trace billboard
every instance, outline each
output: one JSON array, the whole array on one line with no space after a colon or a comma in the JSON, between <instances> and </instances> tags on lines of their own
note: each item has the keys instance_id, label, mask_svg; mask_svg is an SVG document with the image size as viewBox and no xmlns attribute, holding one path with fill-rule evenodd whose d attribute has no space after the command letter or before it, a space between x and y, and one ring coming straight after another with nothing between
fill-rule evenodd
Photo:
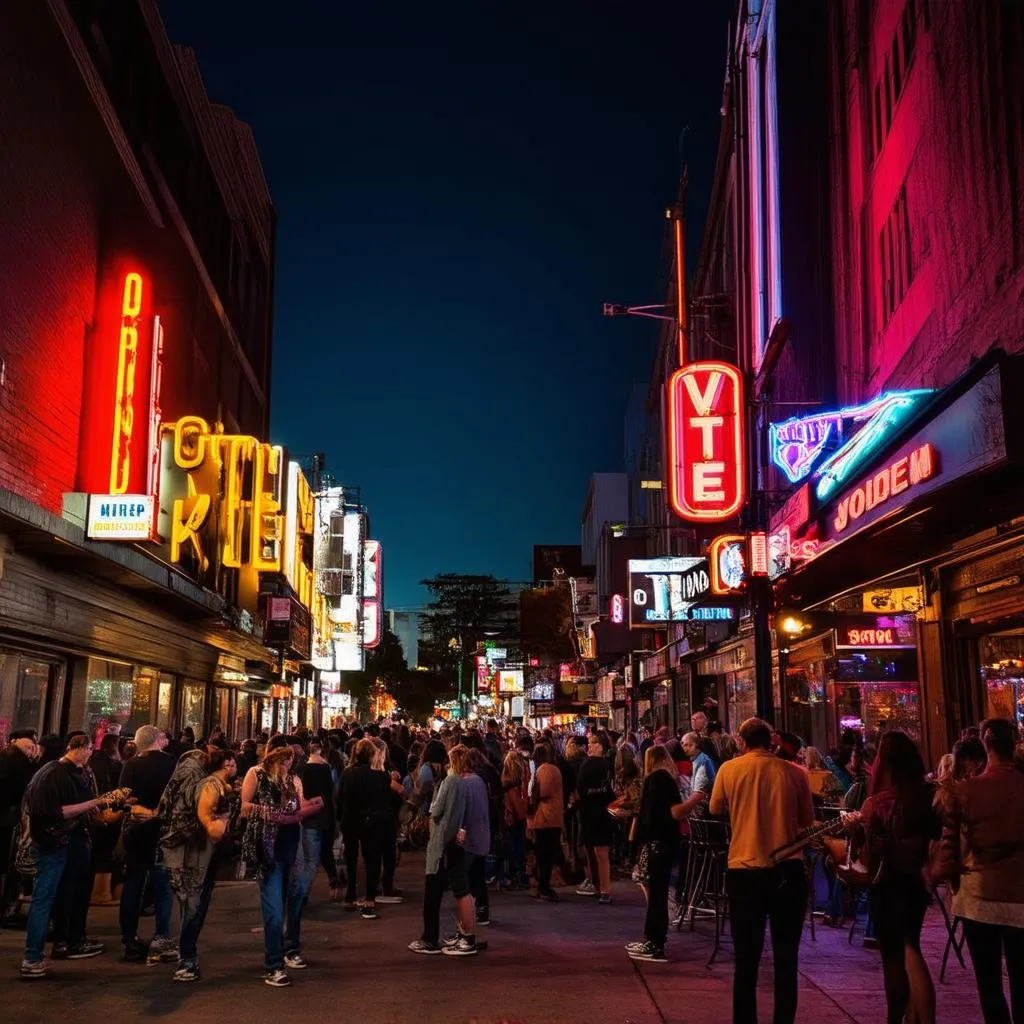
<instances>
[{"instance_id":1,"label":"billboard","mask_svg":"<svg viewBox=\"0 0 1024 1024\"><path fill-rule=\"evenodd\" d=\"M668 556L654 559L630 559L629 564L630 586L630 628L647 628L668 623L687 621L688 609L710 593L711 583L707 557Z\"/></svg>"},{"instance_id":2,"label":"billboard","mask_svg":"<svg viewBox=\"0 0 1024 1024\"><path fill-rule=\"evenodd\" d=\"M379 645L383 634L381 599L382 585L382 553L380 541L366 540L363 547L363 581L362 632L363 644L366 649L372 649Z\"/></svg>"},{"instance_id":3,"label":"billboard","mask_svg":"<svg viewBox=\"0 0 1024 1024\"><path fill-rule=\"evenodd\" d=\"M496 672L497 691L500 696L520 695L524 693L524 674L522 669L501 669Z\"/></svg>"}]
</instances>

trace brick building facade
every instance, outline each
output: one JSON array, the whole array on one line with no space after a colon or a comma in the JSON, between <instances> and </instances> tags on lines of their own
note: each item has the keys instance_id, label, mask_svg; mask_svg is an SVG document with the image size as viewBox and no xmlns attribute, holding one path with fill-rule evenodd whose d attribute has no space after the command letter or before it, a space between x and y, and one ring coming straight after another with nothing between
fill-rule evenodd
<instances>
[{"instance_id":1,"label":"brick building facade","mask_svg":"<svg viewBox=\"0 0 1024 1024\"><path fill-rule=\"evenodd\" d=\"M84 530L85 491L106 491L89 480L95 430L97 393L91 374L97 352L115 346L121 308L110 321L109 296L120 297L125 268L138 273L164 333L159 389L141 364L127 386L128 397L153 385L163 423L195 415L232 433L266 439L269 416L275 214L250 130L227 109L210 103L190 51L170 44L153 0L109 4L86 0L46 0L0 8L0 306L0 538L6 570L0 583L0 735L22 725L51 730L135 727L143 722L248 730L253 710L242 689L246 665L270 659L251 629L239 631L233 586L189 577L153 547L87 541Z\"/></svg>"}]
</instances>

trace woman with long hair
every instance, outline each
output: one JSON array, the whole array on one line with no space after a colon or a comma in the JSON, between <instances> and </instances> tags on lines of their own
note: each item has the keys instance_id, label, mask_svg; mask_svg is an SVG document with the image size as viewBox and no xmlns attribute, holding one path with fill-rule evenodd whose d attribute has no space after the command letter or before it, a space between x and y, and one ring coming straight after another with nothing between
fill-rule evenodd
<instances>
[{"instance_id":1,"label":"woman with long hair","mask_svg":"<svg viewBox=\"0 0 1024 1024\"><path fill-rule=\"evenodd\" d=\"M381 873L383 846L390 834L393 847L395 807L393 797L401 795L401 783L384 771L385 753L372 739L365 738L358 741L353 750L353 764L343 772L340 797L342 825L348 874L348 888L344 905L346 909L357 909L357 877L358 849L362 849L366 878L366 895L361 907L361 916L369 921L377 918L376 905Z\"/></svg>"},{"instance_id":2,"label":"woman with long hair","mask_svg":"<svg viewBox=\"0 0 1024 1024\"><path fill-rule=\"evenodd\" d=\"M561 773L554 763L552 751L546 744L538 744L533 751L535 770L530 786L527 828L533 831L538 885L537 897L548 902L557 902L559 897L551 885L552 870L559 853L564 813L564 802Z\"/></svg>"},{"instance_id":3,"label":"woman with long hair","mask_svg":"<svg viewBox=\"0 0 1024 1024\"><path fill-rule=\"evenodd\" d=\"M920 947L921 931L930 896L922 876L931 841L940 837L940 822L933 808L933 790L926 780L926 768L917 746L903 731L885 732L879 745L867 801L855 819L864 827L868 866L872 876L871 907L883 964L888 1024L901 1024L909 1007L917 1024L935 1024L935 990Z\"/></svg>"},{"instance_id":4,"label":"woman with long hair","mask_svg":"<svg viewBox=\"0 0 1024 1024\"><path fill-rule=\"evenodd\" d=\"M260 765L249 770L241 786L242 816L247 820L243 842L243 857L247 866L255 875L259 885L265 944L265 983L273 987L287 987L291 982L284 968L303 969L309 966L301 954L300 933L301 917L305 896L303 878L295 868L300 838L300 823L302 818L321 810L322 798L305 799L301 780L292 771L295 756L293 748L286 745L267 750Z\"/></svg>"},{"instance_id":5,"label":"woman with long hair","mask_svg":"<svg viewBox=\"0 0 1024 1024\"><path fill-rule=\"evenodd\" d=\"M499 880L502 887L514 888L526 886L526 827L528 807L528 769L525 761L516 751L510 751L504 758L502 770L502 784L504 795L504 813L505 827Z\"/></svg>"},{"instance_id":6,"label":"woman with long hair","mask_svg":"<svg viewBox=\"0 0 1024 1024\"><path fill-rule=\"evenodd\" d=\"M402 785L400 772L390 769L390 748L382 738L376 737L372 740L377 752L371 763L372 770L385 774L389 781L390 794L387 803L388 813L382 813L371 819L375 835L371 837L379 850L381 862L381 893L376 896L377 902L385 904L397 904L403 902L403 893L393 885L397 861L398 816L404 798L404 789Z\"/></svg>"},{"instance_id":7,"label":"woman with long hair","mask_svg":"<svg viewBox=\"0 0 1024 1024\"><path fill-rule=\"evenodd\" d=\"M665 947L669 923L668 896L671 873L677 858L679 846L679 822L684 814L684 806L679 787L679 776L673 759L665 747L655 745L647 749L644 760L644 779L638 817L637 840L646 851L647 869L647 907L643 941L626 944L626 950L631 959L666 962Z\"/></svg>"}]
</instances>

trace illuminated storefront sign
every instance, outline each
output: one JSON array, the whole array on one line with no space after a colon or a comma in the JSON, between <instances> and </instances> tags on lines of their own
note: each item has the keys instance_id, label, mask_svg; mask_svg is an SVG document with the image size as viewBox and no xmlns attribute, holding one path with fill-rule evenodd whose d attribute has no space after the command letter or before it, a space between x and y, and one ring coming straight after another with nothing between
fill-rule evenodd
<instances>
[{"instance_id":1,"label":"illuminated storefront sign","mask_svg":"<svg viewBox=\"0 0 1024 1024\"><path fill-rule=\"evenodd\" d=\"M887 465L854 488L840 500L831 516L832 528L837 535L842 533L863 516L889 499L932 478L938 471L938 454L930 443L926 443Z\"/></svg>"},{"instance_id":2,"label":"illuminated storefront sign","mask_svg":"<svg viewBox=\"0 0 1024 1024\"><path fill-rule=\"evenodd\" d=\"M160 318L153 313L150 280L137 266L117 261L102 272L95 321L86 348L77 478L77 488L110 510L111 505L102 499L123 498L137 506L140 495L149 499L147 509L154 514L159 462L161 369L163 334ZM155 540L152 517L147 530L136 518L131 527L122 516L116 529L113 517L103 522L94 519L90 539L121 541Z\"/></svg>"},{"instance_id":3,"label":"illuminated storefront sign","mask_svg":"<svg viewBox=\"0 0 1024 1024\"><path fill-rule=\"evenodd\" d=\"M364 542L363 567L363 646L367 649L373 649L380 644L382 636L381 593L382 553L380 541L368 540Z\"/></svg>"},{"instance_id":4,"label":"illuminated storefront sign","mask_svg":"<svg viewBox=\"0 0 1024 1024\"><path fill-rule=\"evenodd\" d=\"M710 592L719 595L735 592L743 587L746 574L746 538L742 535L721 535L712 541L709 548Z\"/></svg>"},{"instance_id":5,"label":"illuminated storefront sign","mask_svg":"<svg viewBox=\"0 0 1024 1024\"><path fill-rule=\"evenodd\" d=\"M933 392L925 389L897 392L888 392L865 404L846 407L834 411L793 418L780 423L771 424L769 430L771 458L791 483L796 483L808 476L822 457L833 451L832 455L815 474L821 478L819 498L823 498L850 473L845 467L855 459L859 464L888 439Z\"/></svg>"},{"instance_id":6,"label":"illuminated storefront sign","mask_svg":"<svg viewBox=\"0 0 1024 1024\"><path fill-rule=\"evenodd\" d=\"M492 674L487 659L484 655L478 655L475 657L476 671L476 688L478 694L486 693L490 693Z\"/></svg>"},{"instance_id":7,"label":"illuminated storefront sign","mask_svg":"<svg viewBox=\"0 0 1024 1024\"><path fill-rule=\"evenodd\" d=\"M613 624L623 624L625 617L625 604L623 595L619 594L615 594L611 596L610 605L610 619Z\"/></svg>"},{"instance_id":8,"label":"illuminated storefront sign","mask_svg":"<svg viewBox=\"0 0 1024 1024\"><path fill-rule=\"evenodd\" d=\"M496 674L496 683L498 695L505 696L524 694L524 672L519 669L501 669Z\"/></svg>"},{"instance_id":9,"label":"illuminated storefront sign","mask_svg":"<svg viewBox=\"0 0 1024 1024\"><path fill-rule=\"evenodd\" d=\"M656 559L629 559L630 597L630 627L635 628L648 627L652 625L685 621L687 609L710 592L711 583L707 559L698 557L670 556Z\"/></svg>"},{"instance_id":10,"label":"illuminated storefront sign","mask_svg":"<svg viewBox=\"0 0 1024 1024\"><path fill-rule=\"evenodd\" d=\"M113 540L125 542L152 540L155 500L149 495L91 495L89 499L86 534L89 539L100 540Z\"/></svg>"},{"instance_id":11,"label":"illuminated storefront sign","mask_svg":"<svg viewBox=\"0 0 1024 1024\"><path fill-rule=\"evenodd\" d=\"M736 610L730 606L700 605L688 610L687 616L690 621L733 621L736 616Z\"/></svg>"},{"instance_id":12,"label":"illuminated storefront sign","mask_svg":"<svg viewBox=\"0 0 1024 1024\"><path fill-rule=\"evenodd\" d=\"M696 522L721 522L737 514L745 499L744 414L743 376L736 367L720 362L700 362L686 365L671 376L667 388L669 473L669 502L674 512L683 519Z\"/></svg>"},{"instance_id":13,"label":"illuminated storefront sign","mask_svg":"<svg viewBox=\"0 0 1024 1024\"><path fill-rule=\"evenodd\" d=\"M763 577L769 574L769 554L767 534L763 532L755 531L750 534L748 540L748 562L750 575L756 577Z\"/></svg>"},{"instance_id":14,"label":"illuminated storefront sign","mask_svg":"<svg viewBox=\"0 0 1024 1024\"><path fill-rule=\"evenodd\" d=\"M915 615L866 616L843 616L836 625L837 646L841 648L908 648L916 646Z\"/></svg>"}]
</instances>

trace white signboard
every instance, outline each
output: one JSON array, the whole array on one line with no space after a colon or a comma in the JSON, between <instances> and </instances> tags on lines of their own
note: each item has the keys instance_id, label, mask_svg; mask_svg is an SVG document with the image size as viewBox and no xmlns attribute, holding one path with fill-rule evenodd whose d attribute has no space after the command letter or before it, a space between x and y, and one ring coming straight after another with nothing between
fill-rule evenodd
<instances>
[{"instance_id":1,"label":"white signboard","mask_svg":"<svg viewBox=\"0 0 1024 1024\"><path fill-rule=\"evenodd\" d=\"M130 542L150 540L152 536L155 506L153 495L89 495L86 532L88 539Z\"/></svg>"}]
</instances>

